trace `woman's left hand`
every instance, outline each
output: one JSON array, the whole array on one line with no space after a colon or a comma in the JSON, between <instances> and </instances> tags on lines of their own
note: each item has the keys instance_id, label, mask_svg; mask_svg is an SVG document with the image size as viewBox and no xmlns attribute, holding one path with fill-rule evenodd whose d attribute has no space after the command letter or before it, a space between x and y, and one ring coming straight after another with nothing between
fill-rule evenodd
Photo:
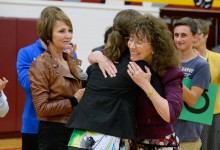
<instances>
[{"instance_id":1,"label":"woman's left hand","mask_svg":"<svg viewBox=\"0 0 220 150\"><path fill-rule=\"evenodd\" d=\"M147 83L145 82L150 82L151 77L151 73L149 68L146 65L145 68L146 72L145 72L134 62L129 62L127 71L132 80L139 86L142 88L143 88L143 86Z\"/></svg>"}]
</instances>

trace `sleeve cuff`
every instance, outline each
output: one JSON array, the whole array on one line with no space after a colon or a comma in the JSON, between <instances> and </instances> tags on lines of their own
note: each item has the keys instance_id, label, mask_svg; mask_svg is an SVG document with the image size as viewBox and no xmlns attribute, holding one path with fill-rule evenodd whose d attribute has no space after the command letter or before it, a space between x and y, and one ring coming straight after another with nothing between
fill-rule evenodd
<instances>
[{"instance_id":1,"label":"sleeve cuff","mask_svg":"<svg viewBox=\"0 0 220 150\"><path fill-rule=\"evenodd\" d=\"M78 103L77 99L73 96L71 97L69 97L70 102L73 108L74 107L78 105Z\"/></svg>"}]
</instances>

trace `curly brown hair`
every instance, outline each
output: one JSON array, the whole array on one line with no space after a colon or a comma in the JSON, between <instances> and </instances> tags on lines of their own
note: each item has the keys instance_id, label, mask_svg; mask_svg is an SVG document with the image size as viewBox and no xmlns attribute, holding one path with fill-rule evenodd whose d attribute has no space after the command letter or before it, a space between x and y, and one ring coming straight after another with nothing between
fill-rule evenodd
<instances>
[{"instance_id":1,"label":"curly brown hair","mask_svg":"<svg viewBox=\"0 0 220 150\"><path fill-rule=\"evenodd\" d=\"M150 14L144 14L136 20L136 22L131 30L130 34L134 34L139 38L141 39L146 37L151 44L154 52L152 57L152 66L155 71L161 76L163 76L170 67L173 67L180 66L180 53L175 47L174 42L172 38L172 34L163 20L154 16Z\"/></svg>"}]
</instances>

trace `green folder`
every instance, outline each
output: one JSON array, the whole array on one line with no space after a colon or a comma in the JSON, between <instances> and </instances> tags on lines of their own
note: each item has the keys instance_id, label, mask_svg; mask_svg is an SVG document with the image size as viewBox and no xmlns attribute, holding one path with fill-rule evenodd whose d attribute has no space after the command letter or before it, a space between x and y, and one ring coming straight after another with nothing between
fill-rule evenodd
<instances>
[{"instance_id":1,"label":"green folder","mask_svg":"<svg viewBox=\"0 0 220 150\"><path fill-rule=\"evenodd\" d=\"M203 94L199 99L196 104L192 107L189 107L184 101L184 103L181 114L180 113L179 119L186 120L194 122L202 123L204 124L211 125L212 123L214 109L218 87L216 84L212 84L210 83L208 91L203 93ZM190 89L191 87L191 79L187 78L184 78L183 83L186 87Z\"/></svg>"}]
</instances>

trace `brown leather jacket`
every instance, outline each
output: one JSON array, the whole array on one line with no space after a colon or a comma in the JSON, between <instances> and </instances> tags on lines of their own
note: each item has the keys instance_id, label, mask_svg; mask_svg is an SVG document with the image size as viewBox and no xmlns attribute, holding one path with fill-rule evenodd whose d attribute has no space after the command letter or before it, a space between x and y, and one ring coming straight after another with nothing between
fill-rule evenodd
<instances>
[{"instance_id":1,"label":"brown leather jacket","mask_svg":"<svg viewBox=\"0 0 220 150\"><path fill-rule=\"evenodd\" d=\"M55 60L50 52L50 50L46 50L43 54L38 57L32 64L30 68L28 73L31 85L31 89L33 98L33 102L36 110L38 119L42 121L49 121L53 122L66 123L74 109L71 105L69 98L70 96L74 96L75 92L80 88L81 88L81 84L79 78L80 73L80 69L76 62L68 54L64 53L63 54L64 59L66 60L69 66L70 72L66 70Z\"/></svg>"}]
</instances>

